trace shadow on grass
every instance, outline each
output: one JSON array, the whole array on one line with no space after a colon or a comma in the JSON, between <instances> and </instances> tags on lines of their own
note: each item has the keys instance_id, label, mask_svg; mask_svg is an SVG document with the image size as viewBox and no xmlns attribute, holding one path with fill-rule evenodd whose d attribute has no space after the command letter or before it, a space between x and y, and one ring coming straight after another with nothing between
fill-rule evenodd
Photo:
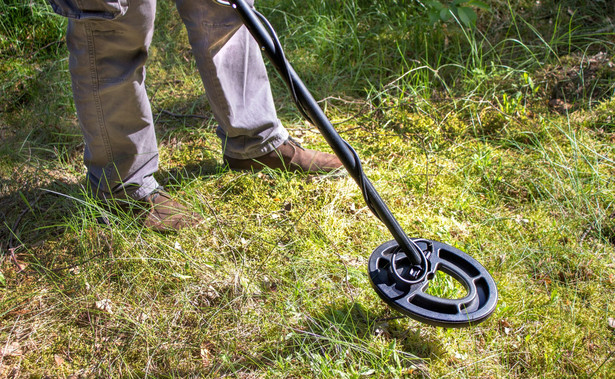
<instances>
[{"instance_id":1,"label":"shadow on grass","mask_svg":"<svg viewBox=\"0 0 615 379\"><path fill-rule=\"evenodd\" d=\"M68 274L70 269L91 260L108 251L104 249L98 249L84 242L93 238L80 238L84 234L98 233L109 234L95 226L95 213L91 212L92 220L84 220L80 223L84 227L76 234L76 223L70 220L76 217L85 217L84 209L86 202L82 186L75 182L66 182L55 180L29 187L23 186L10 192L5 192L0 195L0 217L3 221L0 225L0 268L4 272L7 288L17 285L46 278L52 282L57 282L58 278ZM111 246L107 243L100 246ZM91 229L85 226L91 224Z\"/></svg>"},{"instance_id":2,"label":"shadow on grass","mask_svg":"<svg viewBox=\"0 0 615 379\"><path fill-rule=\"evenodd\" d=\"M341 306L328 306L320 312L306 317L303 325L291 328L285 339L285 343L277 354L296 357L294 359L304 360L303 365L309 366L313 374L326 376L341 372L354 372L358 374L369 372L376 375L391 375L426 374L424 359L444 354L439 342L426 340L420 331L423 326L408 328L406 322L398 322L398 318L390 319L382 319L366 310L360 303L348 303Z\"/></svg>"},{"instance_id":3,"label":"shadow on grass","mask_svg":"<svg viewBox=\"0 0 615 379\"><path fill-rule=\"evenodd\" d=\"M434 355L439 355L442 351L439 343L435 341L428 341L420 334L420 328L429 328L429 326L418 324L417 327L408 328L407 317L380 317L381 315L372 314L359 303L349 303L341 307L327 307L320 313L312 316L306 324L306 329L318 335L327 335L331 330L347 342L356 341L365 343L381 336L383 340L391 341L395 340L396 349L407 358L414 359L427 358Z\"/></svg>"},{"instance_id":4,"label":"shadow on grass","mask_svg":"<svg viewBox=\"0 0 615 379\"><path fill-rule=\"evenodd\" d=\"M226 166L224 164L214 157L206 157L203 159L196 160L186 164L167 169L162 168L154 175L160 184L164 186L181 186L191 181L196 178L205 180L211 177L219 174L227 170Z\"/></svg>"},{"instance_id":5,"label":"shadow on grass","mask_svg":"<svg viewBox=\"0 0 615 379\"><path fill-rule=\"evenodd\" d=\"M80 238L87 228L97 229L91 233L105 233L97 220L107 213L102 204L92 199L87 193L86 185L73 177L68 173L51 173L47 170L41 170L25 165L20 165L24 170L15 172L7 179L0 177L0 243L0 257L15 260L32 258L43 267L61 266L68 263L81 255L89 253L82 243L93 238ZM215 159L207 159L169 170L163 170L156 175L160 182L174 186L196 178L205 178L225 170ZM46 247L49 243L53 244L58 250L52 252ZM64 176L67 179L53 179L52 176ZM66 256L66 262L58 262L61 256Z\"/></svg>"},{"instance_id":6,"label":"shadow on grass","mask_svg":"<svg viewBox=\"0 0 615 379\"><path fill-rule=\"evenodd\" d=\"M2 250L15 249L24 244L32 245L63 233L64 218L75 210L78 199L82 199L80 185L58 181L54 181L43 185L13 190L0 196L0 217L3 221L0 231L0 243Z\"/></svg>"}]
</instances>

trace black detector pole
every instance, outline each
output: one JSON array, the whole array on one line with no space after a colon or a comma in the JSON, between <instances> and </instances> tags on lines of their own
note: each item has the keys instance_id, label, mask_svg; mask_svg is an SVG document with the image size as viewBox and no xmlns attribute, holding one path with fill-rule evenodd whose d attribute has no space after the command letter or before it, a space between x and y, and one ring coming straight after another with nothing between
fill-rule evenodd
<instances>
[{"instance_id":1,"label":"black detector pole","mask_svg":"<svg viewBox=\"0 0 615 379\"><path fill-rule=\"evenodd\" d=\"M497 302L497 288L491 276L482 265L465 253L451 246L436 241L409 238L364 173L357 153L337 132L320 107L285 57L282 47L273 29L267 20L244 0L212 0L222 5L234 8L265 54L286 83L297 106L305 118L316 126L351 176L357 183L369 208L385 225L394 239L376 248L370 257L368 271L372 285L382 299L397 310L427 324L449 327L461 327L476 324L485 320L495 309ZM467 295L460 299L443 299L425 293L430 281L438 270L452 276L466 288Z\"/></svg>"}]
</instances>

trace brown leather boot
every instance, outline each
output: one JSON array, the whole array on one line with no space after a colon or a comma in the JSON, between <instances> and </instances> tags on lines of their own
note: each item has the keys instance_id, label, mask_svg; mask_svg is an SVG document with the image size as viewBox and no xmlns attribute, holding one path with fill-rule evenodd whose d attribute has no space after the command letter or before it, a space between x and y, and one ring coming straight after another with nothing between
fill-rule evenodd
<instances>
[{"instance_id":1,"label":"brown leather boot","mask_svg":"<svg viewBox=\"0 0 615 379\"><path fill-rule=\"evenodd\" d=\"M158 232L175 232L184 228L196 226L203 218L193 212L189 211L188 208L172 198L168 193L160 189L153 192L140 201L144 205L142 211L137 217L142 218L142 222L145 227Z\"/></svg>"},{"instance_id":2,"label":"brown leather boot","mask_svg":"<svg viewBox=\"0 0 615 379\"><path fill-rule=\"evenodd\" d=\"M265 155L256 158L248 159L238 159L229 157L225 155L223 157L224 162L231 170L252 170L256 171L261 170L266 167L273 169L279 169L287 171L292 171L308 173L325 173L333 171L343 166L341 162L335 155L314 150L306 149L302 147L295 141L291 137L288 140L271 152Z\"/></svg>"},{"instance_id":3,"label":"brown leather boot","mask_svg":"<svg viewBox=\"0 0 615 379\"><path fill-rule=\"evenodd\" d=\"M152 230L159 232L176 232L184 228L195 226L204 219L197 214L188 210L188 208L172 198L171 196L160 187L144 198L139 200L132 200L111 198L106 200L106 206L108 210L122 217L130 217L136 219L144 226ZM98 221L103 224L110 225L108 218L103 216Z\"/></svg>"}]
</instances>

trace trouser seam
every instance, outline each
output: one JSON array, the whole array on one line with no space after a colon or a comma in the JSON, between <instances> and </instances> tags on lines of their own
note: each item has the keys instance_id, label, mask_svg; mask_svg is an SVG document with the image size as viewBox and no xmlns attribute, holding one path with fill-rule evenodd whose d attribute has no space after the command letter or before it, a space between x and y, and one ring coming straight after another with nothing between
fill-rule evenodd
<instances>
[{"instance_id":1,"label":"trouser seam","mask_svg":"<svg viewBox=\"0 0 615 379\"><path fill-rule=\"evenodd\" d=\"M98 68L96 62L96 48L92 29L88 23L85 23L84 27L86 31L89 48L90 71L91 75L90 75L92 82L92 95L94 100L94 104L96 108L98 126L101 132L102 139L104 144L108 162L113 162L114 160L113 154L108 134L105 126L105 122L101 99L100 98L100 81L98 77ZM104 167L103 172L108 176L108 167Z\"/></svg>"}]
</instances>

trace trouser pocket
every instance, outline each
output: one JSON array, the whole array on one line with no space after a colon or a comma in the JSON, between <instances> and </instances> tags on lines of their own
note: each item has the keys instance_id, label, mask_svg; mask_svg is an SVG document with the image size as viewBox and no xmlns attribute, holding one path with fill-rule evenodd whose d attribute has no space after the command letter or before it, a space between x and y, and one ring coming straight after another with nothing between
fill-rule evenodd
<instances>
[{"instance_id":1,"label":"trouser pocket","mask_svg":"<svg viewBox=\"0 0 615 379\"><path fill-rule=\"evenodd\" d=\"M53 8L54 12L62 16L77 19L100 19L111 20L116 18L125 14L128 8L129 0L48 0Z\"/></svg>"}]
</instances>

